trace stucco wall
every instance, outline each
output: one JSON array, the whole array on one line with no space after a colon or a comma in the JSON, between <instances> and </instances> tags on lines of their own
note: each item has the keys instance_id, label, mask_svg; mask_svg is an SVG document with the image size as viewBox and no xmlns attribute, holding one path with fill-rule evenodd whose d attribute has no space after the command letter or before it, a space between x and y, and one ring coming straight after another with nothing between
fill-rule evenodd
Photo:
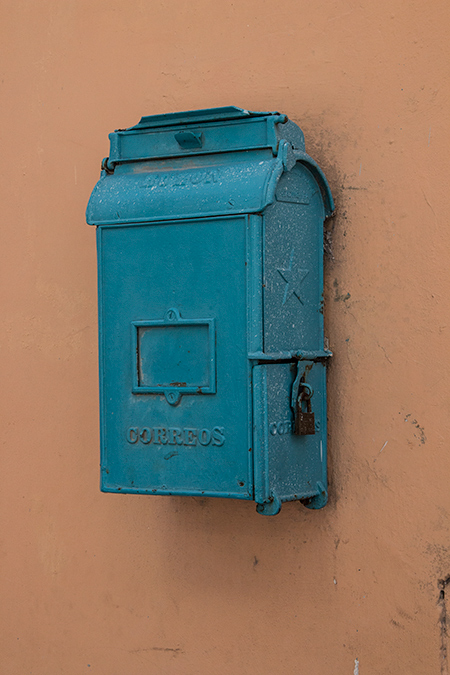
<instances>
[{"instance_id":1,"label":"stucco wall","mask_svg":"<svg viewBox=\"0 0 450 675\"><path fill-rule=\"evenodd\" d=\"M2 248L1 277L1 559L0 674L77 675L84 672L105 675L354 675L427 675L447 673L445 589L438 585L450 575L449 422L449 132L448 1L348 0L295 1L129 0L4 0L0 3ZM308 150L325 169L339 210L330 227L331 253L326 260L326 331L335 355L329 371L330 504L319 513L288 503L274 519L258 516L252 503L217 500L106 495L99 492L95 231L84 223L84 208L108 148L107 133L136 123L141 115L231 104L255 110L281 110L305 131Z\"/></svg>"}]
</instances>

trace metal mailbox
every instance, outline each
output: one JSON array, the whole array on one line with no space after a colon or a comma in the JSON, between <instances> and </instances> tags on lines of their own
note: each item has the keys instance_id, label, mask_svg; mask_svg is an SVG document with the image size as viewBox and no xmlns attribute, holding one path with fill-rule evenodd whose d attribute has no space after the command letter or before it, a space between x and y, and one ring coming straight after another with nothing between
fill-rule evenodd
<instances>
[{"instance_id":1,"label":"metal mailbox","mask_svg":"<svg viewBox=\"0 0 450 675\"><path fill-rule=\"evenodd\" d=\"M283 114L222 108L144 117L136 126L110 134L110 156L103 161L101 175L87 206L87 222L97 227L98 254L101 435L101 487L102 491L146 494L210 496L254 500L261 514L276 515L284 501L300 500L310 508L322 508L327 500L326 453L326 361L330 354L323 346L323 221L334 209L329 186L319 166L305 153L303 132Z\"/></svg>"}]
</instances>

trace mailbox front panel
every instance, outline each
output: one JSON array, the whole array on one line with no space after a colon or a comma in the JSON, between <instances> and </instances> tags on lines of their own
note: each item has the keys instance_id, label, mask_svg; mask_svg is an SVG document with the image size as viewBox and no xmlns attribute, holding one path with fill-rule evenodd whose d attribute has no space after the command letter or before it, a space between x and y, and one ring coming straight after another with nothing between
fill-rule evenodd
<instances>
[{"instance_id":1,"label":"mailbox front panel","mask_svg":"<svg viewBox=\"0 0 450 675\"><path fill-rule=\"evenodd\" d=\"M250 366L247 357L247 246L249 221L246 215L121 226L98 227L100 310L101 393L102 403L102 490L164 494L201 494L252 499L253 495L251 444L248 420L251 415Z\"/></svg>"}]
</instances>

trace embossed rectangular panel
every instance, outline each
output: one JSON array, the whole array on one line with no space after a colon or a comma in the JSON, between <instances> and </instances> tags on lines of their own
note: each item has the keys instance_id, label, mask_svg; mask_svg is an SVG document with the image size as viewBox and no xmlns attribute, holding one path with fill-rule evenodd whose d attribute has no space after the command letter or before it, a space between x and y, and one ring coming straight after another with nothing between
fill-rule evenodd
<instances>
[{"instance_id":1,"label":"embossed rectangular panel","mask_svg":"<svg viewBox=\"0 0 450 675\"><path fill-rule=\"evenodd\" d=\"M162 321L133 322L133 339L136 343L136 348L133 352L133 368L135 373L133 393L156 393L170 391L181 393L215 393L216 388L215 367L215 319L190 321L181 319L176 309L170 308Z\"/></svg>"}]
</instances>

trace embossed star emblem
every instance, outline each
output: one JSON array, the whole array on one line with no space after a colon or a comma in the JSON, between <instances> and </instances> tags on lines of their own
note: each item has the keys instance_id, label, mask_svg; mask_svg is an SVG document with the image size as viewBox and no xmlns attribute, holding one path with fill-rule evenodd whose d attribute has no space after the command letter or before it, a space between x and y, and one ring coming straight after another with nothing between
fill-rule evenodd
<instances>
[{"instance_id":1,"label":"embossed star emblem","mask_svg":"<svg viewBox=\"0 0 450 675\"><path fill-rule=\"evenodd\" d=\"M309 271L299 267L298 263L295 262L295 250L292 249L290 257L289 267L287 269L283 268L277 268L278 273L286 283L282 304L285 305L288 299L294 294L303 306L304 303L300 295L300 286L304 279L307 275Z\"/></svg>"}]
</instances>

